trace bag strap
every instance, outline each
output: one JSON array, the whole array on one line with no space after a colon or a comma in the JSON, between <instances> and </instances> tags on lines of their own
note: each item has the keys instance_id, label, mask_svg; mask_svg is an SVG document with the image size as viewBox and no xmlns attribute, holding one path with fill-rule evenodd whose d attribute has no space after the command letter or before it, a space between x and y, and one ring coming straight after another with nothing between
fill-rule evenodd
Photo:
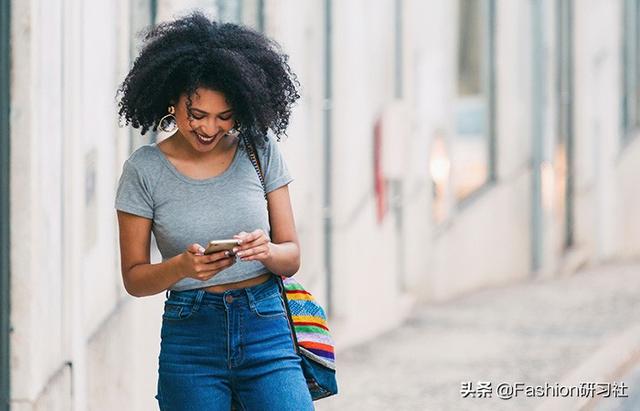
<instances>
[{"instance_id":1,"label":"bag strap","mask_svg":"<svg viewBox=\"0 0 640 411\"><path fill-rule=\"evenodd\" d=\"M254 142L243 133L242 138L253 166L257 173L263 189L265 200L267 200L265 181L262 169L259 160ZM300 349L295 332L294 324L291 313L286 294L286 291L282 277L278 274L274 274L278 283L285 307L290 327L291 334L296 353L300 355Z\"/></svg>"},{"instance_id":2,"label":"bag strap","mask_svg":"<svg viewBox=\"0 0 640 411\"><path fill-rule=\"evenodd\" d=\"M265 200L267 200L266 187L263 172L257 155L257 151L254 142L249 138L246 135L242 134L242 138L245 146L247 150L249 157L262 185L264 194Z\"/></svg>"}]
</instances>

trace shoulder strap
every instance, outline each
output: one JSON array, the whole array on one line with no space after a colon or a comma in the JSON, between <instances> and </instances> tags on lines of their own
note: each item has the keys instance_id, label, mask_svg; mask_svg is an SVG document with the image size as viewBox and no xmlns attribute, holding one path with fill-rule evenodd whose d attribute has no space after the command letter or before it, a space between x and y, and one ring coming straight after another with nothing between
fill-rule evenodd
<instances>
[{"instance_id":1,"label":"shoulder strap","mask_svg":"<svg viewBox=\"0 0 640 411\"><path fill-rule=\"evenodd\" d=\"M285 287L282 276L274 274L276 278L285 307L290 327L290 330L296 353L300 356L300 349L295 330L294 323L289 305ZM263 172L258 157L256 153L257 151L253 141L244 135L242 135L243 141L246 148L250 159L259 178L262 185L265 198L265 201L267 198Z\"/></svg>"},{"instance_id":2,"label":"shoulder strap","mask_svg":"<svg viewBox=\"0 0 640 411\"><path fill-rule=\"evenodd\" d=\"M257 151L254 142L250 138L243 134L242 137L243 141L248 153L250 159L262 185L265 199L267 198L266 193L266 188L265 184L264 175L257 155Z\"/></svg>"}]
</instances>

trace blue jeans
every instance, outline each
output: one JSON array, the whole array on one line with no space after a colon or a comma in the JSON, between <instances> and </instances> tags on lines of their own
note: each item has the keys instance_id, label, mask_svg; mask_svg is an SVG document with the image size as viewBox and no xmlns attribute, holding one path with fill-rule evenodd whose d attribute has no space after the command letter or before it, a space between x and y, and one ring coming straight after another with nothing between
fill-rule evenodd
<instances>
[{"instance_id":1,"label":"blue jeans","mask_svg":"<svg viewBox=\"0 0 640 411\"><path fill-rule=\"evenodd\" d=\"M164 307L161 335L157 400L162 411L188 411L230 410L232 405L241 410L314 410L313 404L301 367L301 361L295 350L279 284L273 276L265 282L248 288L225 291L221 293L210 293L203 290L171 291Z\"/></svg>"}]
</instances>

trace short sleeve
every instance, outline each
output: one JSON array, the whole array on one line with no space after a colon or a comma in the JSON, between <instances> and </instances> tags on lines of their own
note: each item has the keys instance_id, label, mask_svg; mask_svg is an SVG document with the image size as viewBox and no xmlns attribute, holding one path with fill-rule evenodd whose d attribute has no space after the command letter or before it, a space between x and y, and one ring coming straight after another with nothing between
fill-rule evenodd
<instances>
[{"instance_id":1,"label":"short sleeve","mask_svg":"<svg viewBox=\"0 0 640 411\"><path fill-rule=\"evenodd\" d=\"M264 172L265 176L265 191L268 193L290 183L293 179L290 174L283 156L279 149L278 145L271 137L266 144L265 161L264 160L265 168Z\"/></svg>"},{"instance_id":2,"label":"short sleeve","mask_svg":"<svg viewBox=\"0 0 640 411\"><path fill-rule=\"evenodd\" d=\"M128 160L124 162L122 174L119 181L116 195L115 208L122 211L147 218L152 219L154 215L153 210L153 201L150 188L148 183L143 177L132 162Z\"/></svg>"}]
</instances>

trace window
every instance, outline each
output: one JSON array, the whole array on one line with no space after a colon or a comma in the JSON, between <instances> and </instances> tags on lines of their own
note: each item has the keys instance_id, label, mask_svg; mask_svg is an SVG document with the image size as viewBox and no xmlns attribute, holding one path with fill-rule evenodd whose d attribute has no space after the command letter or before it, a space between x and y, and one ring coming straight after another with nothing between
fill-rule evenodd
<instances>
[{"instance_id":1,"label":"window","mask_svg":"<svg viewBox=\"0 0 640 411\"><path fill-rule=\"evenodd\" d=\"M218 14L220 20L229 22L233 22L237 23L242 21L243 3L245 2L239 1L221 0L217 0L216 3Z\"/></svg>"},{"instance_id":2,"label":"window","mask_svg":"<svg viewBox=\"0 0 640 411\"><path fill-rule=\"evenodd\" d=\"M573 19L574 13L573 9L574 5L572 0L562 0L557 3L556 24L556 64L557 122L556 126L555 167L557 180L556 186L561 196L557 204L557 208L564 216L563 228L564 234L563 244L566 249L571 248L574 244L574 158L574 123L573 109L574 87L573 82L574 62Z\"/></svg>"},{"instance_id":3,"label":"window","mask_svg":"<svg viewBox=\"0 0 640 411\"><path fill-rule=\"evenodd\" d=\"M494 88L493 84L494 58L493 36L494 0L458 0L458 44L456 64L456 95L455 104L454 135L451 141L451 171L453 194L456 200L463 200L486 183L494 179L494 123L493 119L494 107Z\"/></svg>"},{"instance_id":4,"label":"window","mask_svg":"<svg viewBox=\"0 0 640 411\"><path fill-rule=\"evenodd\" d=\"M130 35L129 40L129 57L131 66L141 49L142 43L142 39L140 35L144 29L155 22L157 6L156 1L144 0L134 0L130 2L129 31ZM145 135L141 135L139 131L129 127L129 152L132 152L141 146L149 143L155 141L156 137L156 133L152 131L147 132Z\"/></svg>"},{"instance_id":5,"label":"window","mask_svg":"<svg viewBox=\"0 0 640 411\"><path fill-rule=\"evenodd\" d=\"M216 0L217 14L222 21L244 24L262 32L264 24L264 0Z\"/></svg>"},{"instance_id":6,"label":"window","mask_svg":"<svg viewBox=\"0 0 640 411\"><path fill-rule=\"evenodd\" d=\"M402 99L404 95L403 89L404 85L403 70L404 70L403 57L403 42L404 38L403 33L403 25L404 27L403 17L404 7L403 0L395 0L394 5L394 15L395 19L394 24L395 56L394 60L395 64L394 70L395 72L394 85L394 93L396 98Z\"/></svg>"},{"instance_id":7,"label":"window","mask_svg":"<svg viewBox=\"0 0 640 411\"><path fill-rule=\"evenodd\" d=\"M640 127L640 0L625 0L623 14L623 28L624 32L623 49L623 108L622 112L623 118L623 139L625 142L631 139L637 132Z\"/></svg>"}]
</instances>

